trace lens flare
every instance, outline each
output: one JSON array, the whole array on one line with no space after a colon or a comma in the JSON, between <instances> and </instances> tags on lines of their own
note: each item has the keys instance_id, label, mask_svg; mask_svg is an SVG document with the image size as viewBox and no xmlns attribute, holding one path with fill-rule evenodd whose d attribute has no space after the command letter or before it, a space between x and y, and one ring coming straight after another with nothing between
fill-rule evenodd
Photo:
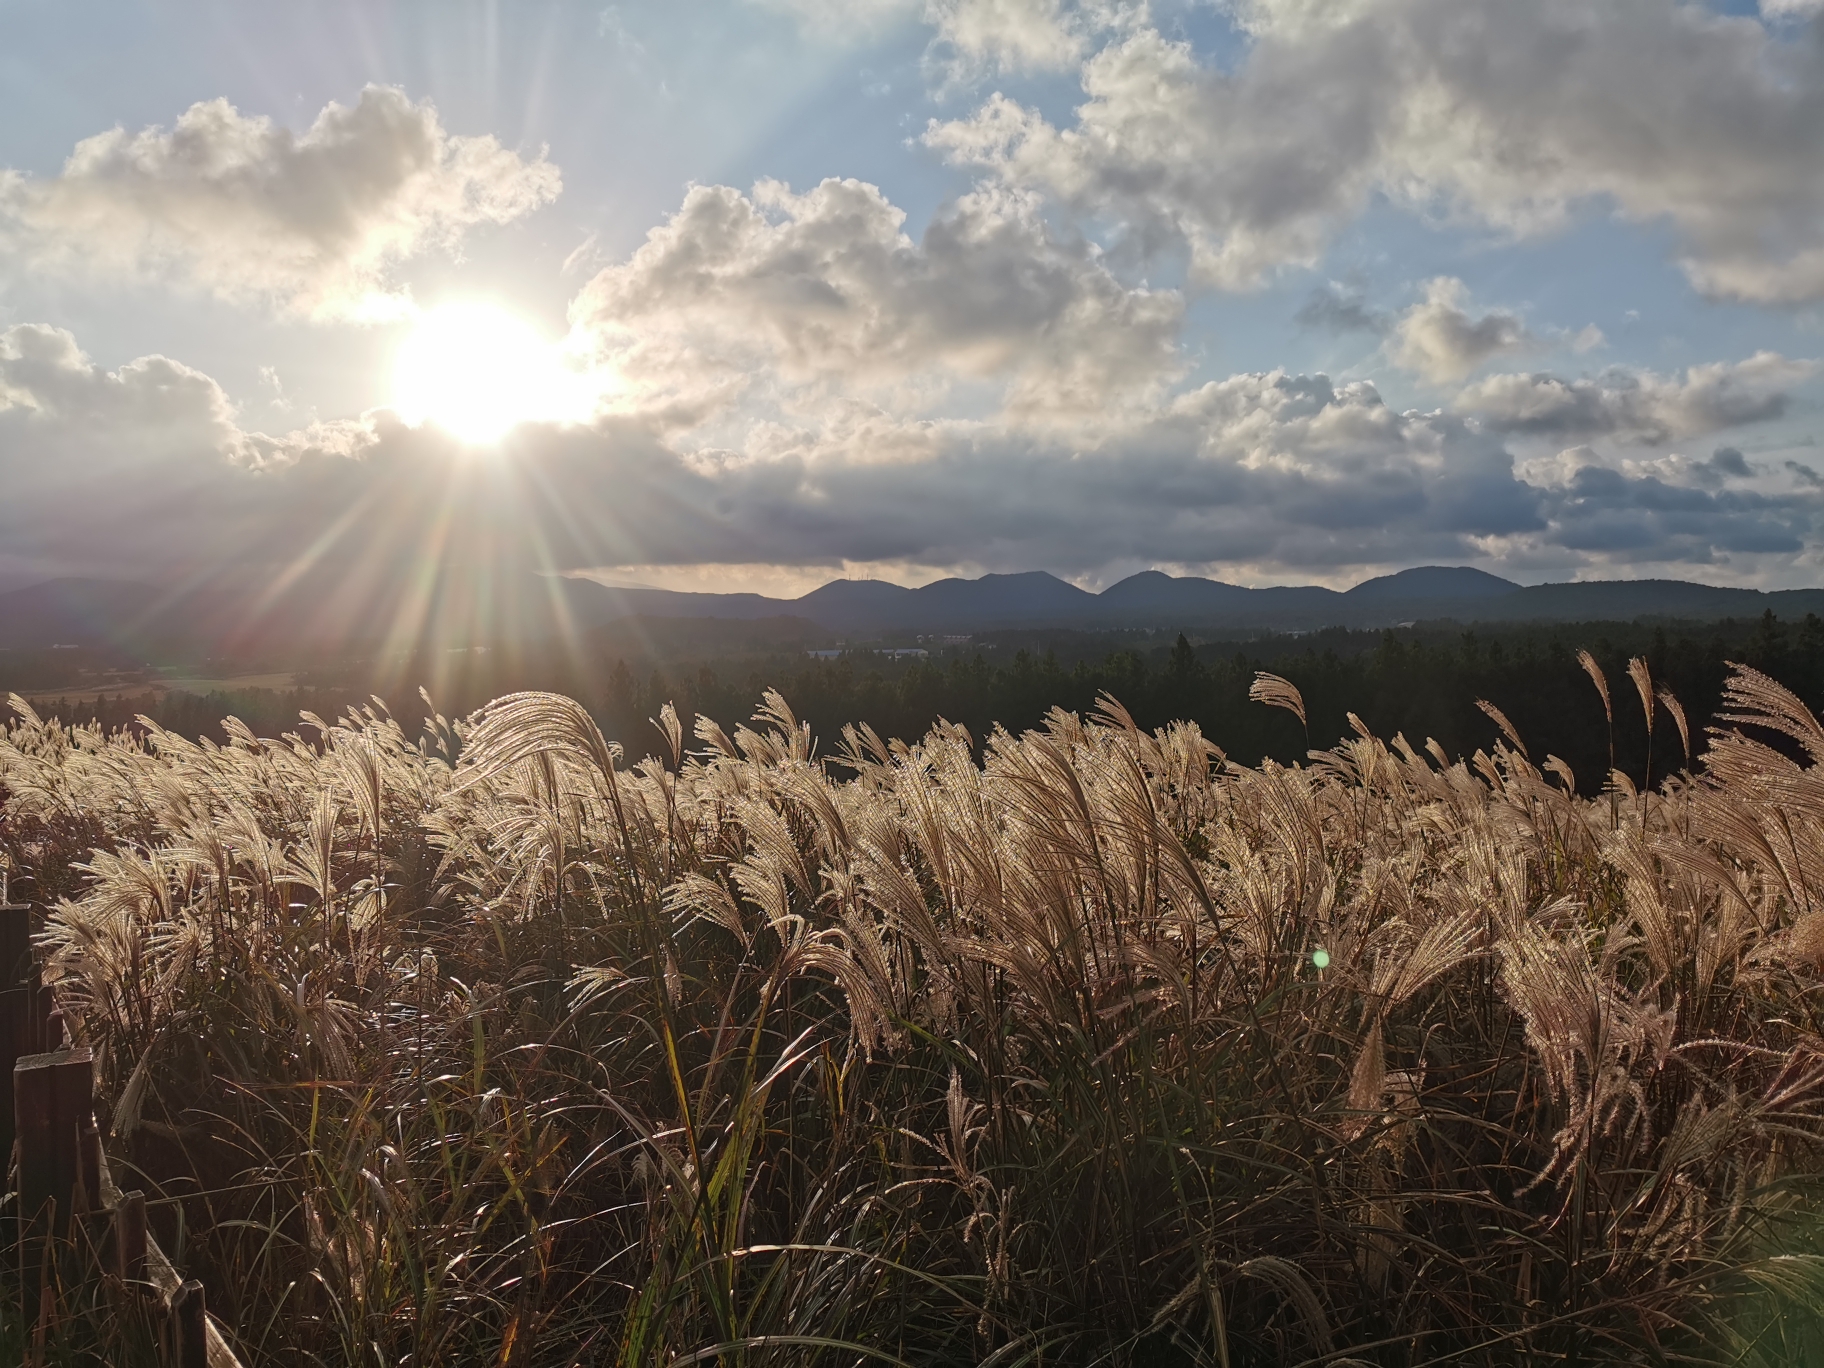
<instances>
[{"instance_id":1,"label":"lens flare","mask_svg":"<svg viewBox=\"0 0 1824 1368\"><path fill-rule=\"evenodd\" d=\"M493 444L520 422L573 421L586 416L588 406L581 377L566 365L558 347L544 340L526 320L498 306L480 303L446 304L422 314L396 356L392 407L410 424L434 423L469 444Z\"/></svg>"}]
</instances>

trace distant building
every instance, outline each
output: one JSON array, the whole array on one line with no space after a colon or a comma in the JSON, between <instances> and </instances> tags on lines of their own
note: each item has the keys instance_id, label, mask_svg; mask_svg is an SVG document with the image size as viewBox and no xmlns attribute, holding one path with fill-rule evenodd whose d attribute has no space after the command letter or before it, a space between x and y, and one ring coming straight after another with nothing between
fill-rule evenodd
<instances>
[{"instance_id":1,"label":"distant building","mask_svg":"<svg viewBox=\"0 0 1824 1368\"><path fill-rule=\"evenodd\" d=\"M925 648L904 647L900 648L863 648L855 649L854 653L867 653L894 658L901 658L905 657L920 658L928 657L929 653ZM850 653L852 648L839 648L835 649L818 649L805 651L807 656L820 659L834 659Z\"/></svg>"}]
</instances>

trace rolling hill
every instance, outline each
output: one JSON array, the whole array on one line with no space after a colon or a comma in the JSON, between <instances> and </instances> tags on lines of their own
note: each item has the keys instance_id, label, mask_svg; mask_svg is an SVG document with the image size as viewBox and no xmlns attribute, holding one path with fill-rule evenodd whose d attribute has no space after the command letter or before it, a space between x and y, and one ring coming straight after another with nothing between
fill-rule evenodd
<instances>
[{"instance_id":1,"label":"rolling hill","mask_svg":"<svg viewBox=\"0 0 1824 1368\"><path fill-rule=\"evenodd\" d=\"M1249 587L1146 570L1093 594L1045 572L944 579L914 589L878 581L835 580L796 599L604 586L591 580L529 575L356 586L333 583L250 585L221 582L178 589L121 581L61 578L0 595L0 650L63 645L108 646L155 658L177 654L284 653L375 649L418 650L545 641L627 618L745 621L792 618L850 638L1031 628L1306 631L1329 626L1376 627L1426 619L1500 622L1743 618L1767 612L1789 618L1824 612L1824 589L1761 591L1655 580L1520 585L1473 568L1426 566L1368 580L1343 592L1320 586Z\"/></svg>"}]
</instances>

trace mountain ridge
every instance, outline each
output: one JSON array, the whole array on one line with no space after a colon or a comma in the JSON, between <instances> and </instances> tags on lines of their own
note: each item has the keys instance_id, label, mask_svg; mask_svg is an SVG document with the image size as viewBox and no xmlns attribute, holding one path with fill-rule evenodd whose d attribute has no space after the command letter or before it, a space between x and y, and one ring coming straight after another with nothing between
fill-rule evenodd
<instances>
[{"instance_id":1,"label":"mountain ridge","mask_svg":"<svg viewBox=\"0 0 1824 1368\"><path fill-rule=\"evenodd\" d=\"M1142 570L1094 594L1044 571L944 579L914 588L878 581L833 580L796 598L607 586L586 578L513 574L472 582L456 577L364 595L227 583L176 589L129 581L66 577L0 593L0 649L104 644L132 650L355 649L541 640L630 617L753 619L796 616L832 632L852 635L958 633L1027 628L1308 631L1330 626L1371 628L1427 619L1490 622L1680 619L1824 614L1824 589L1764 591L1658 579L1573 582L1524 586L1471 567L1422 566L1364 581L1344 591L1315 585L1251 588L1209 579Z\"/></svg>"}]
</instances>

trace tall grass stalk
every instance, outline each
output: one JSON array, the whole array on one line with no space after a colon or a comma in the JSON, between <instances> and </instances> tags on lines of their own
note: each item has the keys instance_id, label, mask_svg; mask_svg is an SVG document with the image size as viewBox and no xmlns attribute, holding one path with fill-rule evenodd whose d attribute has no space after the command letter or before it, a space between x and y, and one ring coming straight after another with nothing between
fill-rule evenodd
<instances>
[{"instance_id":1,"label":"tall grass stalk","mask_svg":"<svg viewBox=\"0 0 1824 1368\"><path fill-rule=\"evenodd\" d=\"M59 726L24 706L0 743L5 855L22 891L58 892L41 944L76 1034L96 1050L110 1143L254 1364L1468 1364L1801 1360L1815 1350L1824 1256L1813 1211L1824 1130L1824 728L1773 680L1739 669L1697 775L1679 708L1639 669L1635 685L1679 722L1688 768L1657 786L1583 801L1562 761L1534 762L1498 709L1502 740L1464 761L1366 732L1292 767L1239 768L1188 724L1145 733L1112 701L1018 737L940 726L910 744L851 727L827 756L776 694L746 727L657 719L665 754L632 763L571 700L525 693L409 733L377 706L270 741L231 725L227 745ZM51 1336L72 1361L97 1361L74 1313ZM1292 686L1266 678L1256 697L1303 716Z\"/></svg>"}]
</instances>

